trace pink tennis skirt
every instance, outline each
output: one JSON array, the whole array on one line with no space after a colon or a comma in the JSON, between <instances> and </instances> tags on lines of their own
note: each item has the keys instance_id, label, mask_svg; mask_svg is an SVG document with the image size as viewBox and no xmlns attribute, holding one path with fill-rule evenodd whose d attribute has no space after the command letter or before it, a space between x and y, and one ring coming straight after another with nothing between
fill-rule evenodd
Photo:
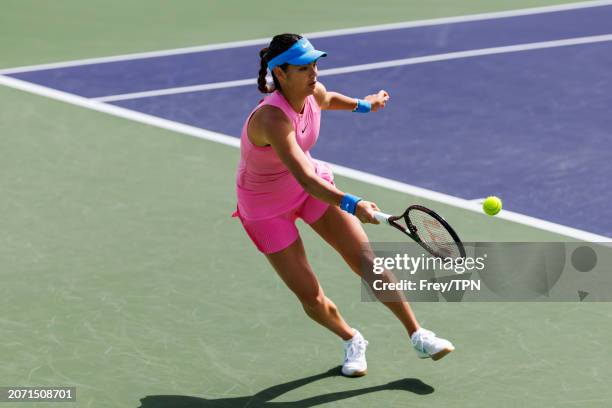
<instances>
[{"instance_id":1,"label":"pink tennis skirt","mask_svg":"<svg viewBox=\"0 0 612 408\"><path fill-rule=\"evenodd\" d=\"M297 218L301 218L308 224L312 224L321 218L329 206L329 204L309 195L303 203L287 212L272 218L260 220L252 220L244 219L237 210L233 215L239 217L245 230L259 251L265 254L271 254L282 250L288 247L296 241L299 235L295 222Z\"/></svg>"}]
</instances>

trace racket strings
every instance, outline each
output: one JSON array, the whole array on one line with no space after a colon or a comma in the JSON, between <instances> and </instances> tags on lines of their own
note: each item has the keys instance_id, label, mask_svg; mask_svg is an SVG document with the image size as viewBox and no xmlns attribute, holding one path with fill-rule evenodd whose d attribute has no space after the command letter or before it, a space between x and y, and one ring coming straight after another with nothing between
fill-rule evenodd
<instances>
[{"instance_id":1,"label":"racket strings","mask_svg":"<svg viewBox=\"0 0 612 408\"><path fill-rule=\"evenodd\" d=\"M443 257L457 258L462 256L461 252L454 238L444 225L437 219L425 212L419 210L409 211L409 220L416 229L415 233L424 244L428 246L436 253Z\"/></svg>"}]
</instances>

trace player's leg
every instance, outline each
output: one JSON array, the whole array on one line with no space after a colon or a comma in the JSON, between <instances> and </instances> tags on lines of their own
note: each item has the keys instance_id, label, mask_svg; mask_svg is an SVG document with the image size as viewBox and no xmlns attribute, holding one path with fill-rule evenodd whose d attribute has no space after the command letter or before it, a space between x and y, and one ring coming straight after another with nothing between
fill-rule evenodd
<instances>
[{"instance_id":1,"label":"player's leg","mask_svg":"<svg viewBox=\"0 0 612 408\"><path fill-rule=\"evenodd\" d=\"M353 329L345 322L334 303L326 297L317 279L308 262L302 242L295 224L298 211L293 210L280 216L263 220L245 220L237 213L246 231L257 247L267 258L278 274L288 287L297 297L307 315L336 334L344 340L345 357L342 369L343 374L349 376L360 376L366 374L367 366L365 358L365 350L368 343L359 332Z\"/></svg>"},{"instance_id":2,"label":"player's leg","mask_svg":"<svg viewBox=\"0 0 612 408\"><path fill-rule=\"evenodd\" d=\"M332 331L345 341L353 337L354 331L343 319L336 306L324 293L317 278L308 262L301 238L298 237L290 246L278 252L265 255L278 274L288 287L297 297L307 315L320 324Z\"/></svg>"},{"instance_id":3,"label":"player's leg","mask_svg":"<svg viewBox=\"0 0 612 408\"><path fill-rule=\"evenodd\" d=\"M257 247L267 258L283 281L296 296L301 303L307 315L345 340L349 339L353 336L354 332L345 322L334 303L326 297L319 283L308 262L302 242L295 224L297 215L296 211L291 211L273 218L261 220L250 220L242 218L238 212L235 213L240 219L246 232Z\"/></svg>"},{"instance_id":4,"label":"player's leg","mask_svg":"<svg viewBox=\"0 0 612 408\"><path fill-rule=\"evenodd\" d=\"M366 347L368 343L358 331L351 328L343 319L334 303L326 297L320 285L307 260L301 238L298 237L290 246L278 252L266 255L268 259L285 284L293 291L300 301L306 314L314 320L335 333L344 340L344 349L345 353L342 371L344 375L353 377L365 375L367 371L367 364L365 356Z\"/></svg>"},{"instance_id":5,"label":"player's leg","mask_svg":"<svg viewBox=\"0 0 612 408\"><path fill-rule=\"evenodd\" d=\"M369 279L368 275L364 275L362 267L366 270L372 270L374 255L368 247L362 245L369 242L366 234L357 218L348 214L337 207L331 205L323 215L310 224L315 231L333 247L337 250L354 272ZM412 344L420 358L430 358L437 360L454 350L454 346L447 340L438 337L432 332L420 327L408 303L400 291L393 293L393 301L381 301L393 312L406 328L411 339ZM394 276L387 271L380 276L386 283L395 281ZM312 205L316 208L317 204ZM388 291L385 295L389 295Z\"/></svg>"},{"instance_id":6,"label":"player's leg","mask_svg":"<svg viewBox=\"0 0 612 408\"><path fill-rule=\"evenodd\" d=\"M362 268L368 268L372 270L374 254L362 245L369 242L366 234L357 218L334 206L330 206L318 220L309 225L339 253L352 270L360 276L364 277ZM385 299L394 298L393 301L381 301L384 305L392 311L404 326L410 335L417 331L420 327L408 303L401 292L387 293ZM384 281L391 282L394 278L392 274L385 273L379 276Z\"/></svg>"}]
</instances>

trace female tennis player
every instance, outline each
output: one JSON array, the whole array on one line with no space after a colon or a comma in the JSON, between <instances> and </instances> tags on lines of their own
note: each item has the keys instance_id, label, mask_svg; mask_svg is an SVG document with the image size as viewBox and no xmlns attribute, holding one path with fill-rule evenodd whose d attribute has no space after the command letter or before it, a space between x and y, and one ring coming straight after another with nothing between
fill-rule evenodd
<instances>
[{"instance_id":1,"label":"female tennis player","mask_svg":"<svg viewBox=\"0 0 612 408\"><path fill-rule=\"evenodd\" d=\"M235 213L258 250L264 254L283 281L297 297L308 316L340 337L344 342L345 357L341 372L347 376L360 376L366 373L365 349L368 344L361 333L345 322L334 303L326 296L309 264L295 221L300 217L341 255L351 269L361 277L362 243L367 243L368 239L360 223L377 223L373 213L379 209L376 204L339 190L335 185L330 167L312 158L309 152L319 136L321 110L345 110L360 113L374 112L385 107L389 99L388 93L382 90L361 100L326 90L325 86L317 81L317 60L327 54L314 48L307 39L295 34L282 34L274 37L268 47L260 50L261 66L258 79L258 90L267 95L248 116L242 129L240 160L236 178L238 205ZM455 349L451 343L420 327L408 303L399 293L399 302L382 302L394 313L404 326L419 357L437 360ZM268 84L266 78L269 69L273 80L273 87Z\"/></svg>"}]
</instances>

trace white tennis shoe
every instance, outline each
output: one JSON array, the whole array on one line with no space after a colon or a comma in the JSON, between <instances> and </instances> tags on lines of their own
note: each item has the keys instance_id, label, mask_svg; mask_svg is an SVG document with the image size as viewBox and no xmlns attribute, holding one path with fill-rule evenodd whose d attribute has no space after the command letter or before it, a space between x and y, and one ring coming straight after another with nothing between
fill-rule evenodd
<instances>
[{"instance_id":1,"label":"white tennis shoe","mask_svg":"<svg viewBox=\"0 0 612 408\"><path fill-rule=\"evenodd\" d=\"M367 364L365 356L365 353L368 341L364 339L362 335L359 331L355 330L355 334L350 340L344 341L344 348L345 356L342 368L342 374L349 377L357 377L365 375L367 372Z\"/></svg>"},{"instance_id":2,"label":"white tennis shoe","mask_svg":"<svg viewBox=\"0 0 612 408\"><path fill-rule=\"evenodd\" d=\"M435 361L440 359L455 349L453 345L450 341L437 337L434 332L421 328L412 334L411 339L412 344L416 351L419 358L430 358Z\"/></svg>"}]
</instances>

